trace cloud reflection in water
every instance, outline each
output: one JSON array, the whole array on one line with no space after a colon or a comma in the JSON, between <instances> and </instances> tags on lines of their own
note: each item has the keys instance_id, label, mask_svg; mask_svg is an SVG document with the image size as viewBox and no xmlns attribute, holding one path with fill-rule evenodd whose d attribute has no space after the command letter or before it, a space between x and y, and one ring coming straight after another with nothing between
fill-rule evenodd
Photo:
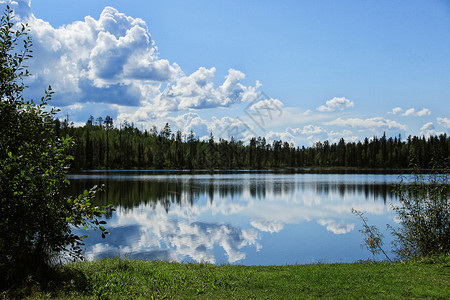
<instances>
[{"instance_id":1,"label":"cloud reflection in water","mask_svg":"<svg viewBox=\"0 0 450 300\"><path fill-rule=\"evenodd\" d=\"M385 202L393 200L389 185L396 176L386 178L373 175L367 178L347 175L322 176L299 174L289 175L259 174L234 174L232 175L191 175L146 177L140 176L131 180L125 176L118 178L97 176L96 180L106 182L107 192L100 197L99 202L112 203L118 210L108 217L108 227L112 234L105 240L92 237L86 242L88 258L119 255L126 255L136 258L217 263L243 263L248 255L254 255L265 247L264 235L269 233L277 239L284 236L283 231L287 226L296 226L299 236L289 236L290 239L301 239L302 234L313 234L318 239L327 239L326 232L341 236L346 235L354 231L357 221L350 212L351 207L375 216L388 215L389 209ZM95 181L72 180L72 185L92 185ZM308 221L321 225L323 229L308 229L314 224ZM295 257L295 249L288 250L291 254ZM354 247L359 249L360 237ZM333 251L332 244L329 251Z\"/></svg>"}]
</instances>

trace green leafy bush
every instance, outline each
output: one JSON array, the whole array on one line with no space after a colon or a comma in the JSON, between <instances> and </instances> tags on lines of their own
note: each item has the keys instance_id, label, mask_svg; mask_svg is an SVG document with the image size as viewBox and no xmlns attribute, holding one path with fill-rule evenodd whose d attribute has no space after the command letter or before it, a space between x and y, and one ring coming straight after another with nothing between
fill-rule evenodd
<instances>
[{"instance_id":1,"label":"green leafy bush","mask_svg":"<svg viewBox=\"0 0 450 300\"><path fill-rule=\"evenodd\" d=\"M52 97L51 87L46 92L38 105L33 100L25 101L22 94L26 87L22 79L30 74L24 64L31 55L32 42L28 34L28 25L14 24L14 12L8 6L0 22L0 197L0 288L8 288L13 284L30 277L36 280L44 280L50 268L59 258L66 257L77 258L81 256L82 237L75 235L71 232L71 226L91 227L101 230L103 236L107 232L99 218L104 211L98 207L93 206L91 200L97 192L95 188L75 198L67 198L62 195L62 189L69 183L65 178L72 157L68 153L72 146L71 137L58 138L53 129L55 109L48 110L47 103Z\"/></svg>"},{"instance_id":2,"label":"green leafy bush","mask_svg":"<svg viewBox=\"0 0 450 300\"><path fill-rule=\"evenodd\" d=\"M395 238L393 242L393 250L398 260L411 260L446 256L450 255L450 222L449 185L448 181L449 175L449 168L435 169L431 172L423 174L419 168L414 168L409 176L404 175L400 176L401 182L395 186L394 191L399 198L399 205L391 205L396 214L398 221L398 226L387 225ZM362 220L364 229L359 231L365 236L363 245L374 255L383 253L387 259L391 260L382 247L383 243L383 236L375 226L369 226L366 218L362 212L352 209L352 213L356 214Z\"/></svg>"},{"instance_id":3,"label":"green leafy bush","mask_svg":"<svg viewBox=\"0 0 450 300\"><path fill-rule=\"evenodd\" d=\"M433 170L433 172L428 174L421 174L418 169L414 169L410 177L401 176L402 182L396 186L395 192L399 197L400 205L392 206L399 220L399 226L395 227L389 226L396 239L394 242L394 251L397 255L399 259L414 259L433 255L450 254L450 216L448 172L448 168L443 170Z\"/></svg>"}]
</instances>

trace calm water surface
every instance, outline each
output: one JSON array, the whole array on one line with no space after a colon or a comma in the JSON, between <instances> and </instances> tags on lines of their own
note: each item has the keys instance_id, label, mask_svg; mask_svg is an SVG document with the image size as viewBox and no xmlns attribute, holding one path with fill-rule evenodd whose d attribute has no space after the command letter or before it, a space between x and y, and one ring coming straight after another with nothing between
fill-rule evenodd
<instances>
[{"instance_id":1,"label":"calm water surface","mask_svg":"<svg viewBox=\"0 0 450 300\"><path fill-rule=\"evenodd\" d=\"M303 264L322 262L352 262L362 259L374 258L369 251L360 247L363 239L360 220L350 212L352 208L362 211L369 219L369 223L376 225L384 233L386 248L390 248L391 235L386 231L386 223L394 225L395 217L388 204L398 202L392 191L392 184L399 182L398 175L392 174L294 174L249 172L227 173L202 173L196 174L177 172L170 174L163 172L91 172L85 174L68 176L71 182L70 193L74 195L95 184L106 184L106 191L97 197L98 203L113 204L116 210L106 216L111 234L104 239L95 231L85 242L85 255L90 259L110 256L125 255L132 258L155 260L173 260L183 262L205 262L217 264L266 265ZM380 256L375 259L384 259Z\"/></svg>"}]
</instances>

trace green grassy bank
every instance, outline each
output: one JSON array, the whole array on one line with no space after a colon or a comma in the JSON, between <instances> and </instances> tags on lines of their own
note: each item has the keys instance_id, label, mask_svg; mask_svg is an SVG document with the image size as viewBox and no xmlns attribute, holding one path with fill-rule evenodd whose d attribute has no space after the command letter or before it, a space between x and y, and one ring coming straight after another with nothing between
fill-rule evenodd
<instances>
[{"instance_id":1,"label":"green grassy bank","mask_svg":"<svg viewBox=\"0 0 450 300\"><path fill-rule=\"evenodd\" d=\"M432 261L400 263L371 262L348 264L327 264L280 266L235 266L227 265L217 266L206 264L185 264L162 262L152 262L122 259L107 259L91 262L81 262L69 265L59 270L56 277L60 282L51 283L44 289L32 281L27 286L2 294L2 298L26 297L33 298L45 298L49 297L78 299L83 298L102 299L117 298L121 299L198 298L281 299L329 297L334 298L419 298L450 299L450 259L447 257Z\"/></svg>"}]
</instances>

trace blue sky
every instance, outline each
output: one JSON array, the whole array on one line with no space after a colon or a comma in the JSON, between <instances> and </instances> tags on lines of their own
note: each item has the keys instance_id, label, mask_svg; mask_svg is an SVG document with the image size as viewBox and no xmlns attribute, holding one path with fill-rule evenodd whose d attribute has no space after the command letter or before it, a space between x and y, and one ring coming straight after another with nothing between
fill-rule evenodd
<instances>
[{"instance_id":1,"label":"blue sky","mask_svg":"<svg viewBox=\"0 0 450 300\"><path fill-rule=\"evenodd\" d=\"M0 0L0 4L12 3L20 20L30 24L35 46L30 68L33 75L27 97L40 98L46 86L51 84L56 93L52 104L77 124L85 123L91 114L95 117L110 115L120 122L126 120L141 128L162 127L168 121L174 131L179 129L186 133L192 130L200 137L207 137L211 131L218 138L234 137L246 140L255 135L265 137L269 140L282 139L300 145L310 145L319 140L358 140L385 132L388 136L450 133L450 2L446 0L414 1L169 1L112 1Z\"/></svg>"}]
</instances>

